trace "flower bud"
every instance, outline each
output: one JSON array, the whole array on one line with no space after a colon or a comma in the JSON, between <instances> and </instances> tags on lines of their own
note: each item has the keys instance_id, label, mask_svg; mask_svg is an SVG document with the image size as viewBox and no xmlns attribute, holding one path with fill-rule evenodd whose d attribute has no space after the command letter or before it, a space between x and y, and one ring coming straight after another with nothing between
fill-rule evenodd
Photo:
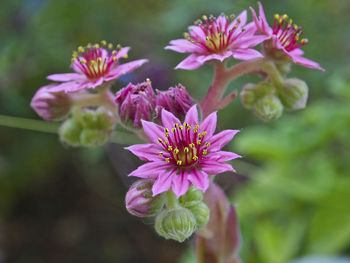
<instances>
[{"instance_id":1,"label":"flower bud","mask_svg":"<svg viewBox=\"0 0 350 263\"><path fill-rule=\"evenodd\" d=\"M157 216L155 224L155 228L158 234L163 237L167 239L172 239L181 242L188 238L193 234L197 227L196 220L194 216L190 210L185 208L177 208L173 209L168 209L164 210Z\"/></svg>"},{"instance_id":2,"label":"flower bud","mask_svg":"<svg viewBox=\"0 0 350 263\"><path fill-rule=\"evenodd\" d=\"M71 146L80 146L80 135L82 131L83 127L75 118L71 118L64 121L59 130L59 134L61 141Z\"/></svg>"},{"instance_id":3,"label":"flower bud","mask_svg":"<svg viewBox=\"0 0 350 263\"><path fill-rule=\"evenodd\" d=\"M148 81L135 85L130 83L124 88L117 92L116 97L116 102L119 106L120 115L122 120L125 124L129 124L134 127L141 127L141 119L146 120L150 120L153 116L154 111L155 107L155 97L150 81Z\"/></svg>"},{"instance_id":4,"label":"flower bud","mask_svg":"<svg viewBox=\"0 0 350 263\"><path fill-rule=\"evenodd\" d=\"M41 87L35 94L31 102L31 106L37 113L41 117L45 120L50 121L56 121L64 119L70 112L71 107L71 103L69 95L63 92L55 92L51 91L57 84L51 84L46 86Z\"/></svg>"},{"instance_id":5,"label":"flower bud","mask_svg":"<svg viewBox=\"0 0 350 263\"><path fill-rule=\"evenodd\" d=\"M154 179L141 179L132 184L128 192L127 192L125 200L127 209L130 214L140 217L148 217L156 215L163 208L165 201L164 196L160 194L161 195L152 196L152 187L154 183Z\"/></svg>"},{"instance_id":6,"label":"flower bud","mask_svg":"<svg viewBox=\"0 0 350 263\"><path fill-rule=\"evenodd\" d=\"M107 142L109 138L109 134L106 134L104 131L96 129L83 129L80 136L80 142L82 146L89 147L97 147L102 146Z\"/></svg>"},{"instance_id":7,"label":"flower bud","mask_svg":"<svg viewBox=\"0 0 350 263\"><path fill-rule=\"evenodd\" d=\"M183 118L187 112L193 104L193 100L187 92L185 87L179 84L175 87L171 87L166 91L161 91L157 90L156 103L156 112L159 119L161 115L161 110L164 109L172 113L179 118Z\"/></svg>"},{"instance_id":8,"label":"flower bud","mask_svg":"<svg viewBox=\"0 0 350 263\"><path fill-rule=\"evenodd\" d=\"M266 95L276 94L276 90L274 86L270 82L266 81L260 81L256 86L256 96L257 98L261 98Z\"/></svg>"},{"instance_id":9,"label":"flower bud","mask_svg":"<svg viewBox=\"0 0 350 263\"><path fill-rule=\"evenodd\" d=\"M209 219L210 211L207 205L203 202L199 202L199 203L190 207L189 208L195 217L198 228L200 228L204 226L208 223Z\"/></svg>"},{"instance_id":10,"label":"flower bud","mask_svg":"<svg viewBox=\"0 0 350 263\"><path fill-rule=\"evenodd\" d=\"M197 188L192 185L191 185L188 191L184 195L179 198L180 204L185 207L188 207L196 205L202 201L203 197L203 192Z\"/></svg>"},{"instance_id":11,"label":"flower bud","mask_svg":"<svg viewBox=\"0 0 350 263\"><path fill-rule=\"evenodd\" d=\"M282 102L286 109L291 110L296 110L300 109L305 108L308 96L308 88L307 84L303 81L299 79L293 78L285 80L281 89L279 92L280 98Z\"/></svg>"},{"instance_id":12,"label":"flower bud","mask_svg":"<svg viewBox=\"0 0 350 263\"><path fill-rule=\"evenodd\" d=\"M256 93L256 85L251 83L247 83L243 88L240 94L240 97L242 105L246 108L249 109L253 108L256 100L257 99L256 96L255 91Z\"/></svg>"},{"instance_id":13,"label":"flower bud","mask_svg":"<svg viewBox=\"0 0 350 263\"><path fill-rule=\"evenodd\" d=\"M282 114L283 110L283 106L279 98L274 95L266 95L258 100L255 105L253 110L255 115L261 120L266 122L278 119Z\"/></svg>"}]
</instances>

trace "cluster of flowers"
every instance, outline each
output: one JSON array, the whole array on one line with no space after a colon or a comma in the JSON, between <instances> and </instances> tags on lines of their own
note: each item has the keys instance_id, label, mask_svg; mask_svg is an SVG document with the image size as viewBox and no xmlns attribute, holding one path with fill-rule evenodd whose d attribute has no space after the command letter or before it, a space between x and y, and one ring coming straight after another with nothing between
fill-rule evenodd
<instances>
[{"instance_id":1,"label":"cluster of flowers","mask_svg":"<svg viewBox=\"0 0 350 263\"><path fill-rule=\"evenodd\" d=\"M142 59L121 64L120 59L125 59L130 48L118 46L114 49L112 44L108 44L104 41L98 44L81 47L73 52L72 63L73 73L49 75L48 79L56 82L38 90L32 100L31 105L44 120L64 120L60 130L61 139L66 143L75 146L96 146L103 145L114 131L116 123L133 132L145 140L148 144L139 144L125 148L146 162L129 175L141 178L132 185L126 196L126 207L131 214L141 217L155 217L155 229L161 236L182 242L198 229L206 225L209 219L209 211L219 210L228 217L218 219L218 215L211 215L206 234L210 229L216 229L215 222L222 225L235 220L234 209L223 196L221 202L214 202L216 195L224 196L218 187L210 183L215 175L225 172L234 172L232 166L226 162L241 157L235 153L220 150L230 142L238 130L225 130L214 135L217 122L217 110L225 107L235 98L236 92L224 97L225 90L231 81L241 75L251 73L261 75L264 79L257 84L247 83L240 94L242 104L263 121L271 121L281 116L283 109L296 110L305 107L309 88L304 81L294 78L286 78L292 63L315 69L323 70L317 63L302 57L303 52L300 48L308 43L307 39L301 39L302 29L285 15L275 15L272 28L267 22L262 5L259 2L259 17L252 7L253 21L247 24L247 12L243 11L239 16L204 16L189 28L183 39L172 40L165 48L179 53L192 53L175 67L179 69L194 70L206 63L213 63L216 68L215 78L204 99L197 105L181 84L165 91L153 90L150 79L136 85L131 83L114 94L109 90L113 81L143 65L148 60ZM212 242L222 239L225 243L226 237L218 238L214 230L212 235L202 234L200 241L214 251ZM231 58L244 61L227 69L226 62ZM227 238L238 241L237 230ZM228 260L235 256L231 252L226 254ZM260 43L262 47L261 51L254 49ZM217 190L206 191L211 186ZM203 199L203 194L209 192Z\"/></svg>"}]
</instances>

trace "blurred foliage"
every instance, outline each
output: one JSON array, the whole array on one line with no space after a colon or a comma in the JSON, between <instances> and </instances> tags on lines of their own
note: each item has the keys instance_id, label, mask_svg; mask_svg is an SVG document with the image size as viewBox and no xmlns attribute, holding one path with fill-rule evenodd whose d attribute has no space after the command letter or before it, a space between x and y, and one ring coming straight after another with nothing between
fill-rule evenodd
<instances>
[{"instance_id":1,"label":"blurred foliage","mask_svg":"<svg viewBox=\"0 0 350 263\"><path fill-rule=\"evenodd\" d=\"M306 81L310 87L310 106L306 111L290 115L286 114L276 123L262 126L249 111L243 109L238 99L219 114L219 128L243 128L236 141L240 144L233 150L244 154L260 165L253 169L246 163L237 166L237 170L248 175L251 181L244 186L234 185L242 190L235 199L239 204L244 238L242 257L249 262L284 263L283 259L314 252L331 253L348 253L349 220L345 201L349 199L349 163L349 88L344 88L349 82L339 70L349 64L349 16L350 2L346 0L262 0L270 23L274 13L288 13L296 23L301 24L310 43L304 47L306 57L318 61L327 70L326 74L294 65L292 74ZM62 146L55 135L0 127L0 262L139 262L176 262L180 257L184 247L161 239L137 219L127 214L124 207L124 196L130 181L124 177L136 164L135 159L118 146L113 145L107 149L73 149ZM150 77L155 88L163 89L181 82L197 100L202 98L212 79L212 69L209 64L195 71L172 70L186 56L162 49L172 39L180 38L189 25L203 14L238 13L250 6L257 8L256 0L171 0L0 0L0 114L39 119L28 105L38 87L48 84L45 78L48 74L68 72L71 53L77 46L103 39L132 47L129 59L150 58L149 64L116 82L115 89L120 88L131 80L138 82ZM246 76L231 84L230 91L240 89L245 82L258 80L255 76ZM325 89L330 78L330 92ZM328 98L337 93L338 99ZM161 253L154 253L155 246Z\"/></svg>"},{"instance_id":2,"label":"blurred foliage","mask_svg":"<svg viewBox=\"0 0 350 263\"><path fill-rule=\"evenodd\" d=\"M286 262L300 255L311 254L322 254L331 255L350 252L350 212L349 208L350 192L350 132L350 99L348 95L350 90L350 81L335 75L329 83L330 90L335 96L318 101L296 116L289 116L270 127L259 126L247 128L236 141L236 149L258 165L247 173L250 179L235 195L234 201L238 203L238 209L243 229L243 246L242 257L246 259L246 263L252 262L273 263Z\"/></svg>"}]
</instances>

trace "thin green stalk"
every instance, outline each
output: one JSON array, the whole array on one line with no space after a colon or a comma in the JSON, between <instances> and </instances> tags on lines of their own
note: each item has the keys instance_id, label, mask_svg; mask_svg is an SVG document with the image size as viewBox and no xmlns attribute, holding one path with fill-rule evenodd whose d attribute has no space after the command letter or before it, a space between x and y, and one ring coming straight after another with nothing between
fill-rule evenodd
<instances>
[{"instance_id":1,"label":"thin green stalk","mask_svg":"<svg viewBox=\"0 0 350 263\"><path fill-rule=\"evenodd\" d=\"M30 130L41 132L52 133L57 133L59 125L58 123L49 122L45 121L29 119L25 118L15 117L10 116L0 115L0 126L2 126L12 128L16 128Z\"/></svg>"},{"instance_id":2,"label":"thin green stalk","mask_svg":"<svg viewBox=\"0 0 350 263\"><path fill-rule=\"evenodd\" d=\"M167 201L166 206L170 209L174 209L178 207L179 207L179 202L176 196L172 190L170 190L166 193Z\"/></svg>"}]
</instances>

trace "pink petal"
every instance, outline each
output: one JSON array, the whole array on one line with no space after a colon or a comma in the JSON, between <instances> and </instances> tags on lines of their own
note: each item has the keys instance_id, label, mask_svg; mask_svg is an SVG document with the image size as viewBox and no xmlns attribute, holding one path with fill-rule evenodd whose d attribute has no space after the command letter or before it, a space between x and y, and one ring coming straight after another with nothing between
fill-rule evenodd
<instances>
[{"instance_id":1,"label":"pink petal","mask_svg":"<svg viewBox=\"0 0 350 263\"><path fill-rule=\"evenodd\" d=\"M205 42L206 40L206 35L203 31L199 26L190 26L189 29L189 31L191 35L192 36L196 37L201 40Z\"/></svg>"},{"instance_id":2,"label":"pink petal","mask_svg":"<svg viewBox=\"0 0 350 263\"><path fill-rule=\"evenodd\" d=\"M191 54L176 66L175 69L178 69L193 70L198 68L204 64L197 61L198 55L194 54Z\"/></svg>"},{"instance_id":3,"label":"pink petal","mask_svg":"<svg viewBox=\"0 0 350 263\"><path fill-rule=\"evenodd\" d=\"M158 138L165 139L164 132L164 128L152 122L141 120L144 131L147 136L150 140L152 142L159 145Z\"/></svg>"},{"instance_id":4,"label":"pink petal","mask_svg":"<svg viewBox=\"0 0 350 263\"><path fill-rule=\"evenodd\" d=\"M186 114L184 122L185 122L192 126L197 125L199 122L198 118L198 114L197 105L193 105L188 111Z\"/></svg>"},{"instance_id":5,"label":"pink petal","mask_svg":"<svg viewBox=\"0 0 350 263\"><path fill-rule=\"evenodd\" d=\"M220 151L218 152L210 153L207 157L208 160L214 160L219 162L223 162L232 160L238 158L239 158L243 157L235 153L226 151Z\"/></svg>"},{"instance_id":6,"label":"pink petal","mask_svg":"<svg viewBox=\"0 0 350 263\"><path fill-rule=\"evenodd\" d=\"M172 177L172 189L175 194L177 197L178 198L184 194L186 193L190 186L190 182L188 180L186 175L184 171L181 171L180 174L174 174Z\"/></svg>"},{"instance_id":7,"label":"pink petal","mask_svg":"<svg viewBox=\"0 0 350 263\"><path fill-rule=\"evenodd\" d=\"M94 81L87 81L85 84L85 88L93 89L100 86L104 82L104 78L101 77L96 80ZM72 92L77 90L71 90Z\"/></svg>"},{"instance_id":8,"label":"pink petal","mask_svg":"<svg viewBox=\"0 0 350 263\"><path fill-rule=\"evenodd\" d=\"M319 69L317 70L325 71L325 69L321 67L318 63L303 57L299 56L292 55L291 58L292 59L294 63L310 68Z\"/></svg>"},{"instance_id":9,"label":"pink petal","mask_svg":"<svg viewBox=\"0 0 350 263\"><path fill-rule=\"evenodd\" d=\"M237 32L241 32L241 28L246 24L247 16L247 12L245 9L239 16L232 21L228 27L228 28L227 32L228 31L234 28L235 25L239 26L235 29L233 29ZM239 24L238 22L239 18L241 22Z\"/></svg>"},{"instance_id":10,"label":"pink petal","mask_svg":"<svg viewBox=\"0 0 350 263\"><path fill-rule=\"evenodd\" d=\"M204 50L202 47L198 46L195 44L186 39L176 39L178 40L174 40L170 41L170 45L167 46L163 49L172 50L180 53L184 53L191 52L189 53L196 52L200 53L204 51Z\"/></svg>"},{"instance_id":11,"label":"pink petal","mask_svg":"<svg viewBox=\"0 0 350 263\"><path fill-rule=\"evenodd\" d=\"M181 124L180 120L171 113L164 109L162 109L161 118L162 118L162 122L163 126L170 129L174 127L174 124L178 124L181 125Z\"/></svg>"},{"instance_id":12,"label":"pink petal","mask_svg":"<svg viewBox=\"0 0 350 263\"><path fill-rule=\"evenodd\" d=\"M77 90L83 89L85 87L81 87L81 83L79 82L72 81L70 82L65 82L56 86L49 90L53 92L61 92L70 93Z\"/></svg>"},{"instance_id":13,"label":"pink petal","mask_svg":"<svg viewBox=\"0 0 350 263\"><path fill-rule=\"evenodd\" d=\"M149 178L154 179L161 173L165 173L171 166L170 164L164 161L157 161L153 162L150 162L142 165L138 167L138 168L128 175L129 176L133 176L141 178Z\"/></svg>"},{"instance_id":14,"label":"pink petal","mask_svg":"<svg viewBox=\"0 0 350 263\"><path fill-rule=\"evenodd\" d=\"M295 56L301 56L305 53L304 52L302 49L298 48L296 49L295 49L289 52L290 55Z\"/></svg>"},{"instance_id":15,"label":"pink petal","mask_svg":"<svg viewBox=\"0 0 350 263\"><path fill-rule=\"evenodd\" d=\"M264 56L261 53L253 49L236 49L234 50L233 51L233 56L235 59L244 60L249 60L257 58L261 58Z\"/></svg>"},{"instance_id":16,"label":"pink petal","mask_svg":"<svg viewBox=\"0 0 350 263\"><path fill-rule=\"evenodd\" d=\"M265 32L269 34L270 34L271 29L268 24L267 20L265 16L264 10L262 5L261 2L258 2L259 8L259 13L261 24L261 25L263 32Z\"/></svg>"},{"instance_id":17,"label":"pink petal","mask_svg":"<svg viewBox=\"0 0 350 263\"><path fill-rule=\"evenodd\" d=\"M228 51L223 52L219 54L200 55L199 54L197 61L202 64L208 61L213 60L219 60L221 62L225 60L227 58L232 55L232 51L228 50Z\"/></svg>"},{"instance_id":18,"label":"pink petal","mask_svg":"<svg viewBox=\"0 0 350 263\"><path fill-rule=\"evenodd\" d=\"M134 155L138 156L141 160L148 161L159 161L160 159L159 152L162 150L161 147L152 143L153 144L137 144L132 146L126 147L124 148L127 150L131 151Z\"/></svg>"},{"instance_id":19,"label":"pink petal","mask_svg":"<svg viewBox=\"0 0 350 263\"><path fill-rule=\"evenodd\" d=\"M64 73L62 74L54 74L47 76L47 79L54 81L64 82L68 81L84 79L85 77L84 75L76 73Z\"/></svg>"},{"instance_id":20,"label":"pink petal","mask_svg":"<svg viewBox=\"0 0 350 263\"><path fill-rule=\"evenodd\" d=\"M213 136L209 139L210 145L211 143L211 151L217 151L224 147L227 143L231 141L235 135L236 134L240 131L238 130L225 130Z\"/></svg>"},{"instance_id":21,"label":"pink petal","mask_svg":"<svg viewBox=\"0 0 350 263\"><path fill-rule=\"evenodd\" d=\"M123 47L122 49L117 52L116 57L118 60L122 58L126 55L127 55L130 49L130 47Z\"/></svg>"},{"instance_id":22,"label":"pink petal","mask_svg":"<svg viewBox=\"0 0 350 263\"><path fill-rule=\"evenodd\" d=\"M254 47L257 45L270 38L269 36L261 35L254 35L256 36L242 37L241 37L234 42L234 46L237 47L242 48L242 49Z\"/></svg>"},{"instance_id":23,"label":"pink petal","mask_svg":"<svg viewBox=\"0 0 350 263\"><path fill-rule=\"evenodd\" d=\"M105 80L108 81L119 78L119 77L132 71L141 66L149 60L145 59L139 59L141 60L137 60L126 63L119 65L110 72L106 78L105 76Z\"/></svg>"},{"instance_id":24,"label":"pink petal","mask_svg":"<svg viewBox=\"0 0 350 263\"><path fill-rule=\"evenodd\" d=\"M210 180L208 174L207 174L203 171L195 169L193 169L188 175L188 180L196 187L204 192L208 189Z\"/></svg>"},{"instance_id":25,"label":"pink petal","mask_svg":"<svg viewBox=\"0 0 350 263\"><path fill-rule=\"evenodd\" d=\"M176 171L177 170L172 170L172 171L160 174L158 176L152 188L153 197L159 194L167 191L170 189L174 174Z\"/></svg>"},{"instance_id":26,"label":"pink petal","mask_svg":"<svg viewBox=\"0 0 350 263\"><path fill-rule=\"evenodd\" d=\"M230 164L222 163L216 161L210 160L203 160L200 164L200 166L203 170L205 172L208 174L215 175L228 171L231 171L236 172Z\"/></svg>"},{"instance_id":27,"label":"pink petal","mask_svg":"<svg viewBox=\"0 0 350 263\"><path fill-rule=\"evenodd\" d=\"M217 120L217 113L215 112L213 112L201 123L199 131L200 132L206 131L207 133L206 138L211 138L214 133L216 128Z\"/></svg>"}]
</instances>

